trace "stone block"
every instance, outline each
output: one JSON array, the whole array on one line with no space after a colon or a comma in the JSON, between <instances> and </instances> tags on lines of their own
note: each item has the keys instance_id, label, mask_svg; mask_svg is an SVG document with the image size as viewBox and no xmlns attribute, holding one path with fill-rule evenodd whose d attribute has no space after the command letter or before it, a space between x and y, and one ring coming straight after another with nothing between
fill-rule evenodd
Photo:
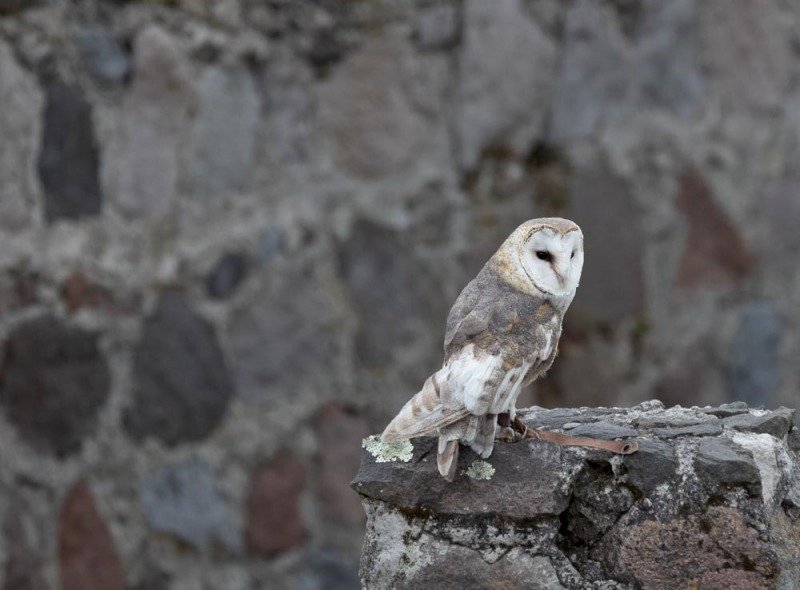
<instances>
[{"instance_id":1,"label":"stone block","mask_svg":"<svg viewBox=\"0 0 800 590\"><path fill-rule=\"evenodd\" d=\"M39 143L41 110L44 102L41 90L31 75L25 72L15 60L12 50L4 41L0 40L0 103L4 104L0 112L0 136L3 140L0 150L0 219L0 225L11 230L25 227L33 221L36 191L31 181Z\"/></svg>"},{"instance_id":2,"label":"stone block","mask_svg":"<svg viewBox=\"0 0 800 590\"><path fill-rule=\"evenodd\" d=\"M729 394L732 399L741 400L752 406L771 406L778 390L780 374L779 346L783 331L783 322L779 315L768 303L752 303L744 311L734 344L727 376Z\"/></svg>"},{"instance_id":3,"label":"stone block","mask_svg":"<svg viewBox=\"0 0 800 590\"><path fill-rule=\"evenodd\" d=\"M749 274L752 268L752 260L746 244L733 222L715 200L711 188L699 170L690 167L683 175L676 200L677 206L684 215L689 225L689 229L679 270L678 281L681 288L690 290L710 286L728 286L736 284Z\"/></svg>"},{"instance_id":4,"label":"stone block","mask_svg":"<svg viewBox=\"0 0 800 590\"><path fill-rule=\"evenodd\" d=\"M22 324L12 332L6 341L0 366L0 405L4 410L9 421L17 430L24 441L35 449L61 457L79 452L84 439L94 431L98 413L109 395L110 375L106 360L98 347L97 335L67 325L52 316L44 316Z\"/></svg>"},{"instance_id":5,"label":"stone block","mask_svg":"<svg viewBox=\"0 0 800 590\"><path fill-rule=\"evenodd\" d=\"M410 237L392 229L370 221L362 220L355 225L348 240L343 246L340 257L343 274L360 320L356 336L356 354L361 362L370 367L387 365L401 346L414 340L421 325L443 324L446 316L442 292L428 270L413 254Z\"/></svg>"},{"instance_id":6,"label":"stone block","mask_svg":"<svg viewBox=\"0 0 800 590\"><path fill-rule=\"evenodd\" d=\"M133 45L133 71L130 91L125 96L117 123L118 127L109 141L103 158L104 184L109 200L125 215L132 218L158 219L168 214L176 203L180 149L188 126L189 110L193 103L188 62L177 41L157 24L144 27L136 36Z\"/></svg>"},{"instance_id":7,"label":"stone block","mask_svg":"<svg viewBox=\"0 0 800 590\"><path fill-rule=\"evenodd\" d=\"M129 435L137 441L152 436L171 446L201 440L209 435L224 418L229 401L233 394L233 388L213 326L190 308L185 295L177 291L168 291L161 296L153 314L146 321L141 338L134 351L133 368L133 398L122 420Z\"/></svg>"},{"instance_id":8,"label":"stone block","mask_svg":"<svg viewBox=\"0 0 800 590\"><path fill-rule=\"evenodd\" d=\"M129 74L131 69L131 59L120 43L103 28L99 26L90 26L81 28L75 32L74 37L81 52L81 56L88 71L98 81L108 84L118 84L123 82Z\"/></svg>"},{"instance_id":9,"label":"stone block","mask_svg":"<svg viewBox=\"0 0 800 590\"><path fill-rule=\"evenodd\" d=\"M315 275L315 270L311 264L304 262L288 265L276 260L259 299L231 316L228 336L231 373L236 380L238 396L250 403L272 403L276 396L284 397L302 392L330 392L335 385L332 377L336 372L341 336L338 328L342 325L337 300L339 294L330 283Z\"/></svg>"},{"instance_id":10,"label":"stone block","mask_svg":"<svg viewBox=\"0 0 800 590\"><path fill-rule=\"evenodd\" d=\"M256 155L256 140L260 118L261 105L251 73L244 67L226 67L212 66L202 73L196 83L197 109L189 131L186 179L187 190L195 195L208 196L246 188Z\"/></svg>"},{"instance_id":11,"label":"stone block","mask_svg":"<svg viewBox=\"0 0 800 590\"><path fill-rule=\"evenodd\" d=\"M104 519L98 510L88 485L81 481L71 489L61 509L58 526L58 548L60 587L64 590L122 590L126 587L122 565L115 549L114 543Z\"/></svg>"},{"instance_id":12,"label":"stone block","mask_svg":"<svg viewBox=\"0 0 800 590\"><path fill-rule=\"evenodd\" d=\"M631 53L620 25L611 6L586 0L581 0L571 4L565 15L563 54L562 62L556 73L552 118L550 122L549 136L552 141L559 143L585 138L596 133L603 120L624 102L630 90Z\"/></svg>"},{"instance_id":13,"label":"stone block","mask_svg":"<svg viewBox=\"0 0 800 590\"><path fill-rule=\"evenodd\" d=\"M780 105L793 71L793 61L791 25L780 2L773 0L737 0L733 2L721 0L698 1L698 19L700 27L700 45L701 55L709 75L711 89L720 101L730 108L774 109Z\"/></svg>"},{"instance_id":14,"label":"stone block","mask_svg":"<svg viewBox=\"0 0 800 590\"><path fill-rule=\"evenodd\" d=\"M370 440L353 487L363 497L368 524L361 562L361 579L365 590L424 587L501 588L522 582L532 588L738 588L777 588L798 578L795 555L800 545L795 524L799 459L788 450L783 435L740 433L727 430L688 439L661 438L656 430L685 428L687 424L720 424L722 420L708 413L715 408L667 408L651 402L628 408L533 409L521 413L527 424L546 417L571 417L597 427L601 420L638 432L639 450L620 458L596 449L562 446L535 440L496 444L492 455L484 461L494 469L488 478L471 478L463 470L476 456L462 447L457 478L448 484L435 467L436 441L423 437L404 443L409 453L392 455Z\"/></svg>"},{"instance_id":15,"label":"stone block","mask_svg":"<svg viewBox=\"0 0 800 590\"><path fill-rule=\"evenodd\" d=\"M584 169L574 176L569 191L566 215L580 225L584 236L584 243L587 254L587 263L582 274L581 283L570 311L595 320L610 322L637 316L643 311L645 304L644 299L643 256L645 248L645 242L641 227L641 214L628 183L609 170L605 164L599 163ZM625 219L626 232L619 232L619 221Z\"/></svg>"},{"instance_id":16,"label":"stone block","mask_svg":"<svg viewBox=\"0 0 800 590\"><path fill-rule=\"evenodd\" d=\"M38 162L38 170L44 193L44 212L46 220L51 222L60 219L77 219L96 216L101 213L102 197L99 179L99 150L95 137L91 104L77 87L70 86L56 77L51 77L44 86L47 98L43 116L43 132Z\"/></svg>"},{"instance_id":17,"label":"stone block","mask_svg":"<svg viewBox=\"0 0 800 590\"><path fill-rule=\"evenodd\" d=\"M463 8L463 30L460 51L458 55L460 76L456 90L456 131L459 165L466 170L474 168L484 150L490 148L508 149L518 156L525 156L536 141L544 136L545 114L550 105L550 95L554 85L557 52L551 40L528 14L520 0L499 0L488 4L480 0L467 0Z\"/></svg>"},{"instance_id":18,"label":"stone block","mask_svg":"<svg viewBox=\"0 0 800 590\"><path fill-rule=\"evenodd\" d=\"M321 130L330 143L334 159L355 175L365 178L376 178L401 171L422 153L424 148L431 140L431 128L436 122L435 116L439 108L438 88L442 82L431 68L417 56L406 31L389 27L380 34L368 39L359 50L350 54L333 72L321 90L319 106Z\"/></svg>"},{"instance_id":19,"label":"stone block","mask_svg":"<svg viewBox=\"0 0 800 590\"><path fill-rule=\"evenodd\" d=\"M296 458L290 455L283 455L272 460L257 471L250 483L246 509L247 513L245 537L248 553L263 557L272 557L283 552L302 546L308 538L307 529L300 511L300 501L306 486L306 477L304 465Z\"/></svg>"},{"instance_id":20,"label":"stone block","mask_svg":"<svg viewBox=\"0 0 800 590\"><path fill-rule=\"evenodd\" d=\"M217 544L231 551L238 551L240 544L229 509L218 494L213 473L205 462L198 460L190 460L183 463L165 467L142 482L139 487L139 499L147 522L153 530L171 535L199 550L208 550Z\"/></svg>"},{"instance_id":21,"label":"stone block","mask_svg":"<svg viewBox=\"0 0 800 590\"><path fill-rule=\"evenodd\" d=\"M225 299L233 294L247 275L248 266L246 258L242 254L234 253L229 253L222 256L213 267L206 279L206 288L209 295L215 299Z\"/></svg>"}]
</instances>

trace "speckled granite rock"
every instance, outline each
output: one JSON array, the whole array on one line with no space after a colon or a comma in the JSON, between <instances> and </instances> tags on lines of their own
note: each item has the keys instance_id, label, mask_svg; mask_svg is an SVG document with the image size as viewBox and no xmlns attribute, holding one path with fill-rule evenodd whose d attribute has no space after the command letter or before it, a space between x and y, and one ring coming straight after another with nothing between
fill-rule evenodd
<instances>
[{"instance_id":1,"label":"speckled granite rock","mask_svg":"<svg viewBox=\"0 0 800 590\"><path fill-rule=\"evenodd\" d=\"M579 589L688 588L795 588L800 584L800 566L794 557L800 549L800 460L788 444L795 411L783 407L775 411L742 407L668 408L652 400L630 408L530 409L520 412L528 425L602 438L635 434L641 448L636 454L620 456L596 449L565 447L533 439L514 444L499 444L487 462L481 462L469 449L462 449L458 474L452 484L439 477L435 464L435 438L416 439L394 454L376 447L374 440L365 445L361 468L352 486L362 496L368 520L361 564L362 585L368 590L427 587L468 589L508 587L511 580L522 587Z\"/></svg>"}]
</instances>

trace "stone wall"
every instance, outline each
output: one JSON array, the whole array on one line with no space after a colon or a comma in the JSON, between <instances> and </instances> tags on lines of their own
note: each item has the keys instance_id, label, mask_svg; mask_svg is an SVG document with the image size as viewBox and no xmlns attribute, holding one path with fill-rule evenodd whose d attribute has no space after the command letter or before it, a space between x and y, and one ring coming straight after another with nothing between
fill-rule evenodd
<instances>
[{"instance_id":1,"label":"stone wall","mask_svg":"<svg viewBox=\"0 0 800 590\"><path fill-rule=\"evenodd\" d=\"M546 590L672 590L696 588L707 590L788 590L800 586L800 520L800 465L793 410L752 411L742 401L717 407L667 408L655 399L630 408L532 409L521 413L528 426L605 439L635 437L640 450L630 455L613 455L607 451L559 445L534 438L513 444L500 443L486 462L469 450L462 454L456 479L451 483L441 478L435 465L435 438L416 439L400 449L367 440L362 466L352 486L363 496L368 523L361 565L362 584L366 590L433 588L440 590L479 590L519 587Z\"/></svg>"},{"instance_id":2,"label":"stone wall","mask_svg":"<svg viewBox=\"0 0 800 590\"><path fill-rule=\"evenodd\" d=\"M657 395L671 405L745 400L752 405L797 405L800 307L799 233L800 143L800 12L790 0L571 0L351 0L0 0L0 565L0 587L41 589L355 588L364 514L348 484L358 467L361 438L379 430L441 360L442 327L450 303L507 234L524 219L552 213L572 217L584 227L587 255L585 276L567 320L559 358L547 379L525 395L523 405L631 404Z\"/></svg>"}]
</instances>

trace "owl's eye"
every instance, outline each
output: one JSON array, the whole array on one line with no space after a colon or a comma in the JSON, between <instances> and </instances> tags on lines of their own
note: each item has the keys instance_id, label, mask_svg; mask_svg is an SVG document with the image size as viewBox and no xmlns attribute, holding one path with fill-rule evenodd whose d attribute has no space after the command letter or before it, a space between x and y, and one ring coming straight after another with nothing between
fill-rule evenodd
<instances>
[{"instance_id":1,"label":"owl's eye","mask_svg":"<svg viewBox=\"0 0 800 590\"><path fill-rule=\"evenodd\" d=\"M550 253L546 251L536 251L536 255L538 259L545 261L550 261L552 257Z\"/></svg>"}]
</instances>

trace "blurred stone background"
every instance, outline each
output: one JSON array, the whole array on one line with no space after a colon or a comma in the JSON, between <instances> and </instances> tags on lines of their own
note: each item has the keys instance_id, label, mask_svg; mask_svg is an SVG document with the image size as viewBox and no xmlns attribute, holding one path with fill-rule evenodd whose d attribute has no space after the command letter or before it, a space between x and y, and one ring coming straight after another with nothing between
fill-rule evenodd
<instances>
[{"instance_id":1,"label":"blurred stone background","mask_svg":"<svg viewBox=\"0 0 800 590\"><path fill-rule=\"evenodd\" d=\"M716 404L734 400L770 407L798 405L800 342L800 5L790 0L340 0L0 0L0 589L83 590L273 589L342 590L354 589L365 516L349 484L358 467L361 437L379 431L441 361L442 328L451 302L512 229L526 219L552 213L571 217L584 227L586 273L569 314L555 368L521 403L554 406L630 404L657 396L668 405Z\"/></svg>"}]
</instances>

